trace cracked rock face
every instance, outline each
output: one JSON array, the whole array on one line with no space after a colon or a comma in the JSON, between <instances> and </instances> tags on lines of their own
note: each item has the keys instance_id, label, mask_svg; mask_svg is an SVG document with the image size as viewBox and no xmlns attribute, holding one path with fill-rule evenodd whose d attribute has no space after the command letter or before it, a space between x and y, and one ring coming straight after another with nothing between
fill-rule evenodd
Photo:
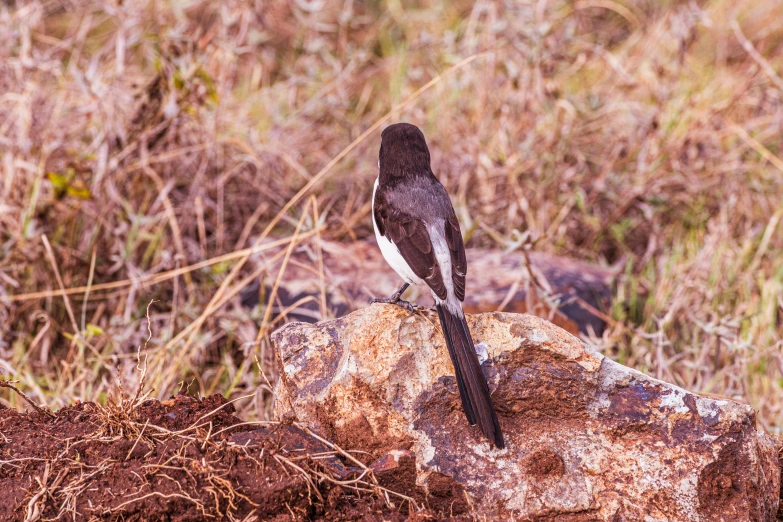
<instances>
[{"instance_id":1,"label":"cracked rock face","mask_svg":"<svg viewBox=\"0 0 783 522\"><path fill-rule=\"evenodd\" d=\"M777 508L780 474L773 440L757 427L751 406L691 393L608 360L565 331L535 316L500 313L481 314L467 318L475 343L485 342L490 359L483 364L506 441L506 449L495 450L483 438L477 426L469 426L462 411L451 364L435 314L413 315L392 305L374 305L341 318L317 324L290 323L273 335L282 372L276 391L275 413L279 418L294 416L344 447L377 455L397 449L415 453L418 484L431 488L445 476L461 484L478 514L493 518L635 521L692 520L774 520Z\"/></svg>"}]
</instances>

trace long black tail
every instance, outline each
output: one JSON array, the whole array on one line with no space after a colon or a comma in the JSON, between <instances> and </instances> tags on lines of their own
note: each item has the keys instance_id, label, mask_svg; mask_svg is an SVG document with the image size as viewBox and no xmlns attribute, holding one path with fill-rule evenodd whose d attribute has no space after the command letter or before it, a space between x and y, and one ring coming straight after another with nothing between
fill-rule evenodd
<instances>
[{"instance_id":1,"label":"long black tail","mask_svg":"<svg viewBox=\"0 0 783 522\"><path fill-rule=\"evenodd\" d=\"M436 306L446 342L454 368L463 408L468 421L472 425L478 424L486 437L498 448L504 448L504 442L497 416L491 400L489 387L481 369L472 339L465 318L456 315L439 304Z\"/></svg>"}]
</instances>

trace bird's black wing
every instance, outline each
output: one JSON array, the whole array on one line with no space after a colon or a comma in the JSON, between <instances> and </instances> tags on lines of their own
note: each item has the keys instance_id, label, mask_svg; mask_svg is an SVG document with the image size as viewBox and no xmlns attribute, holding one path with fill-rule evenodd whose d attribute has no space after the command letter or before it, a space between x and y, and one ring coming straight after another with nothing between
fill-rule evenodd
<instances>
[{"instance_id":1,"label":"bird's black wing","mask_svg":"<svg viewBox=\"0 0 783 522\"><path fill-rule=\"evenodd\" d=\"M374 218L380 234L390 240L397 248L403 258L417 276L424 280L427 284L438 297L445 300L447 296L447 292L426 225L423 220L396 206L385 196L385 191L380 188L376 192L374 203ZM464 297L464 275L462 285Z\"/></svg>"}]
</instances>

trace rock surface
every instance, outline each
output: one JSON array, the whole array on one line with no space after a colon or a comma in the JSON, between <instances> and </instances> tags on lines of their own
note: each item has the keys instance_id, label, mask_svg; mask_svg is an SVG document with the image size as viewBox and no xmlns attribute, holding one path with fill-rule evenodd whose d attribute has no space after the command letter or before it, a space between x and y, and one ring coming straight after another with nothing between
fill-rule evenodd
<instances>
[{"instance_id":1,"label":"rock surface","mask_svg":"<svg viewBox=\"0 0 783 522\"><path fill-rule=\"evenodd\" d=\"M492 449L475 426L468 426L462 412L451 365L434 313L414 315L391 305L374 305L341 318L317 324L290 323L273 335L282 370L276 393L275 413L281 418L293 417L345 447L379 456L394 449L409 450L416 456L417 484L435 490L444 479L455 479L469 496L468 507L488 519L652 521L774 520L777 513L780 471L773 439L757 427L753 408L744 404L697 395L649 377L605 358L560 328L534 316L503 313L480 314L467 319L475 342L487 344L490 360L483 365L506 438L506 449Z\"/></svg>"}]
</instances>

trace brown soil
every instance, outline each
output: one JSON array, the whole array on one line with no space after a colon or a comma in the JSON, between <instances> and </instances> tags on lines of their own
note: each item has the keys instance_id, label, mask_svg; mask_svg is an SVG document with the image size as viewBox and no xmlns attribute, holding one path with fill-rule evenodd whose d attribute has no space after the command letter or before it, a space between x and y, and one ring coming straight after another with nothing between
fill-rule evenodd
<instances>
[{"instance_id":1,"label":"brown soil","mask_svg":"<svg viewBox=\"0 0 783 522\"><path fill-rule=\"evenodd\" d=\"M181 396L163 402L148 400L132 408L130 400L106 407L86 402L62 409L53 418L38 412L22 413L0 406L0 520L205 520L433 520L457 514L454 503L464 504L460 498L448 499L454 489L448 484L429 495L415 485L415 460L412 454L386 455L372 462L362 462L362 454L355 454L355 462L326 441L294 425L274 423L244 423L234 415L234 407L217 394L202 400Z\"/></svg>"}]
</instances>

